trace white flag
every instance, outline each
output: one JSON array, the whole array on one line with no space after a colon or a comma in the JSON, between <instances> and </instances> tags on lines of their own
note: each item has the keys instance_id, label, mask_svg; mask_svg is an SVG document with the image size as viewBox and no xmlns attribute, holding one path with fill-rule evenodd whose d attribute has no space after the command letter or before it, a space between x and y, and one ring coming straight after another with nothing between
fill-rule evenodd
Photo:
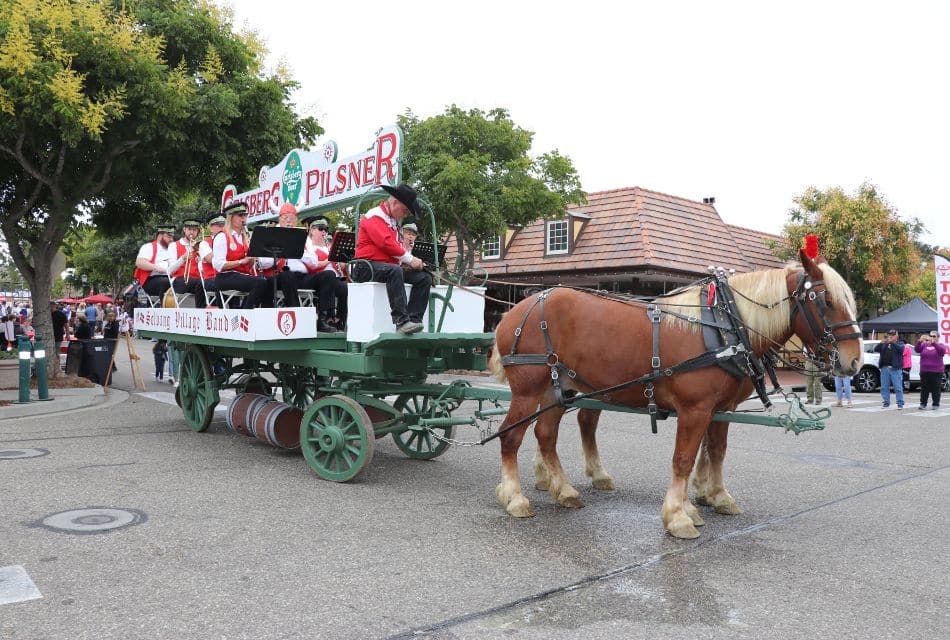
<instances>
[{"instance_id":1,"label":"white flag","mask_svg":"<svg viewBox=\"0 0 950 640\"><path fill-rule=\"evenodd\" d=\"M935 255L936 304L937 312L937 329L940 341L950 347L950 259L940 255Z\"/></svg>"}]
</instances>

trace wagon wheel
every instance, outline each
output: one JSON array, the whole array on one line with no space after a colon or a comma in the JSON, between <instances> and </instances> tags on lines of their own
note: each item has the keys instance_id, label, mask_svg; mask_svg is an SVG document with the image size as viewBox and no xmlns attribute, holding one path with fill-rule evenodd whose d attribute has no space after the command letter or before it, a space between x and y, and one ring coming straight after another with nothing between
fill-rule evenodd
<instances>
[{"instance_id":1,"label":"wagon wheel","mask_svg":"<svg viewBox=\"0 0 950 640\"><path fill-rule=\"evenodd\" d=\"M282 365L280 369L280 382L284 402L305 411L316 399L324 394L318 391L318 378L314 369L307 367L288 365Z\"/></svg>"},{"instance_id":2,"label":"wagon wheel","mask_svg":"<svg viewBox=\"0 0 950 640\"><path fill-rule=\"evenodd\" d=\"M432 459L442 454L449 447L449 443L436 438L427 430L407 430L400 432L393 432L392 436L399 449L409 457L417 459ZM448 417L449 413L443 410L434 412L430 395L400 394L394 404L394 408L409 415L416 415L422 417ZM454 434L454 426L428 428L444 439L451 439Z\"/></svg>"},{"instance_id":3,"label":"wagon wheel","mask_svg":"<svg viewBox=\"0 0 950 640\"><path fill-rule=\"evenodd\" d=\"M202 348L195 345L189 345L182 357L179 385L176 395L181 404L186 422L195 432L201 432L207 429L213 417L215 407L219 401L218 389L214 381L210 364L206 354Z\"/></svg>"},{"instance_id":4,"label":"wagon wheel","mask_svg":"<svg viewBox=\"0 0 950 640\"><path fill-rule=\"evenodd\" d=\"M353 399L339 394L317 399L306 411L301 422L301 448L307 463L316 474L325 479L337 482L344 482L353 478L371 461L374 451L374 440L372 423L365 409Z\"/></svg>"}]
</instances>

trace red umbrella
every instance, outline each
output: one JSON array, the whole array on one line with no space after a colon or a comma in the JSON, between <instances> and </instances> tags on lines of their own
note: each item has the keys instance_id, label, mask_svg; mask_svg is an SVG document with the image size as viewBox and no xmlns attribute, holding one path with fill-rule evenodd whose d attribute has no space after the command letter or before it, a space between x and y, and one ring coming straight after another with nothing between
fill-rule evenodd
<instances>
[{"instance_id":1,"label":"red umbrella","mask_svg":"<svg viewBox=\"0 0 950 640\"><path fill-rule=\"evenodd\" d=\"M83 300L81 299L69 298L63 298L58 300L57 301L57 302L65 304L77 304L83 302Z\"/></svg>"},{"instance_id":2,"label":"red umbrella","mask_svg":"<svg viewBox=\"0 0 950 640\"><path fill-rule=\"evenodd\" d=\"M106 304L112 302L112 298L108 295L100 293L101 294L94 294L86 297L82 300L88 304Z\"/></svg>"}]
</instances>

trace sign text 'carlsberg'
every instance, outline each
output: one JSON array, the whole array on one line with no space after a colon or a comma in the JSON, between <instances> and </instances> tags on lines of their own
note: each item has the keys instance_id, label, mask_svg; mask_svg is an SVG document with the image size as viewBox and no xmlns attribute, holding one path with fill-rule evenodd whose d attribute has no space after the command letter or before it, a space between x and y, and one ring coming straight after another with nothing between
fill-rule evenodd
<instances>
[{"instance_id":1,"label":"sign text 'carlsberg'","mask_svg":"<svg viewBox=\"0 0 950 640\"><path fill-rule=\"evenodd\" d=\"M222 195L221 208L232 202L245 202L249 212L249 222L254 223L276 217L283 203L293 204L299 212L320 208L341 207L351 203L367 192L377 188L381 185L396 186L400 178L400 156L402 152L402 132L397 126L391 125L380 131L370 149L338 161L336 142L327 141L315 151L292 150L275 166L262 168L259 174L260 188L240 193L233 185L226 186Z\"/></svg>"}]
</instances>

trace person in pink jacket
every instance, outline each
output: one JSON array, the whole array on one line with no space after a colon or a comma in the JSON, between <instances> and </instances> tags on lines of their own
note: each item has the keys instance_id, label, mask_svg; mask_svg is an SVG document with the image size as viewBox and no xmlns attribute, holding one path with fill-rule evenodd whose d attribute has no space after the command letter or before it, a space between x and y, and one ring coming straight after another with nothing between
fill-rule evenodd
<instances>
[{"instance_id":1,"label":"person in pink jacket","mask_svg":"<svg viewBox=\"0 0 950 640\"><path fill-rule=\"evenodd\" d=\"M931 331L929 336L921 336L914 348L920 355L921 396L919 410L927 409L928 396L932 397L932 408L935 410L939 409L941 392L942 378L944 374L944 356L947 352L947 346L939 341L939 337L936 331Z\"/></svg>"}]
</instances>

